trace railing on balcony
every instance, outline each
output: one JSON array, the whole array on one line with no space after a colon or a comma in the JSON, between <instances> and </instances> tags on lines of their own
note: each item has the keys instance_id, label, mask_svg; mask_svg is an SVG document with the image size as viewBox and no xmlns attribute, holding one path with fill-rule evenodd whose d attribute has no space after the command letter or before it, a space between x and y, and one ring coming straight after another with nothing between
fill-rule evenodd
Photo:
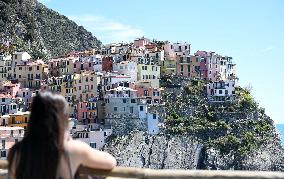
<instances>
[{"instance_id":1,"label":"railing on balcony","mask_svg":"<svg viewBox=\"0 0 284 179\"><path fill-rule=\"evenodd\" d=\"M277 179L284 178L284 173L278 172L274 172L252 171L225 171L217 170L213 171L205 170L170 170L172 169L161 170L147 169L127 167L116 167L111 170L102 170L84 167L80 167L79 170L80 178L88 178L88 176L102 176L118 178L126 178L149 179L165 179L178 178L201 179ZM1 159L0 164L0 179L5 179L7 174L7 161Z\"/></svg>"}]
</instances>

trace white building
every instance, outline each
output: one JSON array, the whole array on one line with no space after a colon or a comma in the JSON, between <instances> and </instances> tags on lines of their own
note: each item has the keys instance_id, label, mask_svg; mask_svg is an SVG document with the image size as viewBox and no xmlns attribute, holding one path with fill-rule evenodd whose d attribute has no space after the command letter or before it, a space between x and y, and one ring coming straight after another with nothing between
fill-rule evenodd
<instances>
[{"instance_id":1,"label":"white building","mask_svg":"<svg viewBox=\"0 0 284 179\"><path fill-rule=\"evenodd\" d=\"M149 113L151 112L147 113L147 123L148 133L151 134L157 134L159 131L159 126L158 128L159 121L159 117L157 113Z\"/></svg>"},{"instance_id":2,"label":"white building","mask_svg":"<svg viewBox=\"0 0 284 179\"><path fill-rule=\"evenodd\" d=\"M96 149L100 149L105 145L105 141L107 137L109 137L112 133L112 129L92 129L89 127L85 128L83 129L85 130L76 131L73 136L75 139L80 140L86 143L91 146L91 147Z\"/></svg>"},{"instance_id":3,"label":"white building","mask_svg":"<svg viewBox=\"0 0 284 179\"><path fill-rule=\"evenodd\" d=\"M137 63L133 61L122 61L119 63L114 63L113 66L113 71L123 75L127 75L131 77L130 82L131 82L135 83L137 80L137 71L138 73L137 67Z\"/></svg>"},{"instance_id":4,"label":"white building","mask_svg":"<svg viewBox=\"0 0 284 179\"><path fill-rule=\"evenodd\" d=\"M18 97L22 98L23 102L27 103L31 102L32 98L32 95L33 91L29 89L31 88L20 88L17 94L17 98Z\"/></svg>"},{"instance_id":5,"label":"white building","mask_svg":"<svg viewBox=\"0 0 284 179\"><path fill-rule=\"evenodd\" d=\"M105 113L109 115L117 115L128 114L139 117L138 116L137 99L137 90L134 90L130 88L124 87L119 86L119 87L113 89L107 90L105 95L104 97L106 105L105 106Z\"/></svg>"},{"instance_id":6,"label":"white building","mask_svg":"<svg viewBox=\"0 0 284 179\"><path fill-rule=\"evenodd\" d=\"M233 81L217 81L219 82L214 82L207 84L207 94L209 101L214 102L222 102L231 101L235 99L235 82Z\"/></svg>"},{"instance_id":7,"label":"white building","mask_svg":"<svg viewBox=\"0 0 284 179\"><path fill-rule=\"evenodd\" d=\"M159 128L158 126L159 122L159 118L158 113L150 112L148 108L149 107L146 100L144 99L139 99L138 102L138 114L140 119L145 119L147 122L147 132L150 134L155 134L159 133Z\"/></svg>"},{"instance_id":8,"label":"white building","mask_svg":"<svg viewBox=\"0 0 284 179\"><path fill-rule=\"evenodd\" d=\"M0 94L0 114L4 115L7 114L13 113L17 113L18 107L18 106L14 101L14 99L12 99L11 95L8 95Z\"/></svg>"},{"instance_id":9,"label":"white building","mask_svg":"<svg viewBox=\"0 0 284 179\"><path fill-rule=\"evenodd\" d=\"M120 74L116 73L112 72L114 73L107 73L103 75L102 75L101 79L101 83L104 91L109 90L114 86L112 85L122 82L127 82L131 83L131 81L136 77L132 77L132 75L126 74Z\"/></svg>"}]
</instances>

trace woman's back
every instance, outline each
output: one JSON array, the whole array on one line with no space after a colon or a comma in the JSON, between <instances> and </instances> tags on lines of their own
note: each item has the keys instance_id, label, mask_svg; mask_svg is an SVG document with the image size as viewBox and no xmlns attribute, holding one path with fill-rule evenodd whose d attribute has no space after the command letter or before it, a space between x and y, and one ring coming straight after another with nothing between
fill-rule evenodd
<instances>
[{"instance_id":1,"label":"woman's back","mask_svg":"<svg viewBox=\"0 0 284 179\"><path fill-rule=\"evenodd\" d=\"M46 92L44 93L40 93L33 99L30 118L23 140L17 143L10 149L8 157L10 178L33 179L39 179L37 178L46 179L67 178L73 178L77 170L80 165L102 169L112 169L116 164L115 159L109 154L95 150L85 143L70 139L68 140L66 133L68 126L68 104L64 97L60 95L54 95Z\"/></svg>"}]
</instances>

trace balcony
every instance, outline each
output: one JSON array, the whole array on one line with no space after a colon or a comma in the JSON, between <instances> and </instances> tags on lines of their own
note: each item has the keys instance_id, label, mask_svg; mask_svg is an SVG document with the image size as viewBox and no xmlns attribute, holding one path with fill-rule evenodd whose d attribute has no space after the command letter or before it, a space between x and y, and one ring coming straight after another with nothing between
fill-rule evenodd
<instances>
[{"instance_id":1,"label":"balcony","mask_svg":"<svg viewBox=\"0 0 284 179\"><path fill-rule=\"evenodd\" d=\"M84 178L88 178L88 176L100 176L118 178L122 178L153 179L157 179L162 178L160 179L180 178L203 179L256 179L263 178L267 179L284 178L284 173L280 172L251 171L232 171L210 170L180 170L166 169L162 170L146 169L130 167L116 167L111 170L104 170L85 167L81 167L78 169L80 177L78 177L82 179ZM8 173L7 170L8 166L8 162L5 160L0 160L0 175L0 179L5 179Z\"/></svg>"},{"instance_id":2,"label":"balcony","mask_svg":"<svg viewBox=\"0 0 284 179\"><path fill-rule=\"evenodd\" d=\"M94 106L95 107L87 107L88 110L96 110L98 108Z\"/></svg>"},{"instance_id":3,"label":"balcony","mask_svg":"<svg viewBox=\"0 0 284 179\"><path fill-rule=\"evenodd\" d=\"M105 98L129 98L129 95L127 94L107 94L106 93Z\"/></svg>"},{"instance_id":4,"label":"balcony","mask_svg":"<svg viewBox=\"0 0 284 179\"><path fill-rule=\"evenodd\" d=\"M67 84L66 83L65 88L73 88L75 86L72 84Z\"/></svg>"}]
</instances>

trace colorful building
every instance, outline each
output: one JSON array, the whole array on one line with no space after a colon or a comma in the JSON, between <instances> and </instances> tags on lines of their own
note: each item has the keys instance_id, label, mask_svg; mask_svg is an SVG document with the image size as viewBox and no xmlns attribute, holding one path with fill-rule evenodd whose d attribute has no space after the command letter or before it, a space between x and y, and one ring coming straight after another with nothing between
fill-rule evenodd
<instances>
[{"instance_id":1,"label":"colorful building","mask_svg":"<svg viewBox=\"0 0 284 179\"><path fill-rule=\"evenodd\" d=\"M191 72L191 57L189 56L177 56L177 61L176 61L177 63L176 68L178 77L179 76L183 76L189 78L190 78Z\"/></svg>"},{"instance_id":2,"label":"colorful building","mask_svg":"<svg viewBox=\"0 0 284 179\"><path fill-rule=\"evenodd\" d=\"M30 112L29 111L25 112L22 112L18 111L18 112L13 114L9 114L10 118L9 116L8 126L13 127L21 127L25 129L26 129L26 128L28 124Z\"/></svg>"},{"instance_id":3,"label":"colorful building","mask_svg":"<svg viewBox=\"0 0 284 179\"><path fill-rule=\"evenodd\" d=\"M22 139L24 135L24 129L21 127L2 127L1 125L0 130L0 136L1 140L0 151L0 159L6 160L7 158L9 149L16 143Z\"/></svg>"},{"instance_id":4,"label":"colorful building","mask_svg":"<svg viewBox=\"0 0 284 179\"><path fill-rule=\"evenodd\" d=\"M222 81L212 82L208 84L207 85L207 94L209 101L214 102L222 102L233 101L235 98L235 85L236 85L234 81L229 81L229 80L227 81Z\"/></svg>"}]
</instances>

